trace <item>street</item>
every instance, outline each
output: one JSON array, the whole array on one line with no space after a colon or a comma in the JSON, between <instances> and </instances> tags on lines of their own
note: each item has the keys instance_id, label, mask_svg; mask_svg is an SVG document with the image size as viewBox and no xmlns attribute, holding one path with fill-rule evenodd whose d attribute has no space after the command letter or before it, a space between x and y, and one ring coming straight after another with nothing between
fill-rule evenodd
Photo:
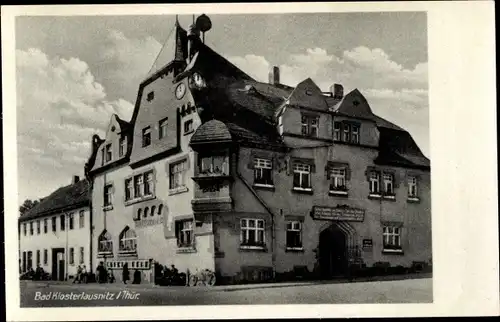
<instances>
[{"instance_id":1,"label":"street","mask_svg":"<svg viewBox=\"0 0 500 322\"><path fill-rule=\"evenodd\" d=\"M192 287L166 286L162 287L146 285L100 284L57 284L49 282L21 282L21 307L64 307L87 306L135 306L158 305L217 305L240 304L338 304L361 303L432 303L432 278L402 280L373 282L337 283L329 283L321 282L223 286L205 287Z\"/></svg>"}]
</instances>

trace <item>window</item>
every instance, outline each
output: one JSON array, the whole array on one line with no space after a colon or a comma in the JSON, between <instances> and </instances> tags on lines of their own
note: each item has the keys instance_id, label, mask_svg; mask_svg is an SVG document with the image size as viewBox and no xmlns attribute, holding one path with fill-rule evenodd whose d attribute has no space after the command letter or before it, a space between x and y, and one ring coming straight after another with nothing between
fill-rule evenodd
<instances>
[{"instance_id":1,"label":"window","mask_svg":"<svg viewBox=\"0 0 500 322\"><path fill-rule=\"evenodd\" d=\"M142 146L145 147L150 145L151 143L151 128L148 126L142 130Z\"/></svg>"},{"instance_id":2,"label":"window","mask_svg":"<svg viewBox=\"0 0 500 322\"><path fill-rule=\"evenodd\" d=\"M29 223L30 227L30 235L33 235L34 233L33 222L31 222Z\"/></svg>"},{"instance_id":3,"label":"window","mask_svg":"<svg viewBox=\"0 0 500 322\"><path fill-rule=\"evenodd\" d=\"M121 233L120 236L119 252L136 252L137 248L137 240L136 233L131 229L127 226Z\"/></svg>"},{"instance_id":4,"label":"window","mask_svg":"<svg viewBox=\"0 0 500 322\"><path fill-rule=\"evenodd\" d=\"M111 144L107 144L105 147L105 158L106 162L108 162L112 160L112 146Z\"/></svg>"},{"instance_id":5,"label":"window","mask_svg":"<svg viewBox=\"0 0 500 322\"><path fill-rule=\"evenodd\" d=\"M299 221L289 221L287 222L286 243L286 247L290 249L302 249L302 223Z\"/></svg>"},{"instance_id":6,"label":"window","mask_svg":"<svg viewBox=\"0 0 500 322\"><path fill-rule=\"evenodd\" d=\"M174 189L178 188L185 187L186 183L185 177L186 177L187 164L187 160L183 160L183 161L175 163L170 165L170 189Z\"/></svg>"},{"instance_id":7,"label":"window","mask_svg":"<svg viewBox=\"0 0 500 322\"><path fill-rule=\"evenodd\" d=\"M149 102L153 100L154 98L154 91L152 91L148 93L147 96L147 101Z\"/></svg>"},{"instance_id":8,"label":"window","mask_svg":"<svg viewBox=\"0 0 500 322\"><path fill-rule=\"evenodd\" d=\"M69 263L70 265L74 265L74 249L72 246L69 250Z\"/></svg>"},{"instance_id":9,"label":"window","mask_svg":"<svg viewBox=\"0 0 500 322\"><path fill-rule=\"evenodd\" d=\"M351 135L351 143L359 144L359 126L357 125L351 125L352 132Z\"/></svg>"},{"instance_id":10,"label":"window","mask_svg":"<svg viewBox=\"0 0 500 322\"><path fill-rule=\"evenodd\" d=\"M73 230L74 228L74 213L70 213L69 216L69 230Z\"/></svg>"},{"instance_id":11,"label":"window","mask_svg":"<svg viewBox=\"0 0 500 322\"><path fill-rule=\"evenodd\" d=\"M48 250L46 249L44 249L43 258L43 264L46 265L48 264Z\"/></svg>"},{"instance_id":12,"label":"window","mask_svg":"<svg viewBox=\"0 0 500 322\"><path fill-rule=\"evenodd\" d=\"M150 216L154 216L155 215L156 207L157 206L152 206L151 208L151 212Z\"/></svg>"},{"instance_id":13,"label":"window","mask_svg":"<svg viewBox=\"0 0 500 322\"><path fill-rule=\"evenodd\" d=\"M65 215L60 215L60 227L61 231L65 231Z\"/></svg>"},{"instance_id":14,"label":"window","mask_svg":"<svg viewBox=\"0 0 500 322\"><path fill-rule=\"evenodd\" d=\"M25 223L23 223L23 233L25 237L27 234L27 224Z\"/></svg>"},{"instance_id":15,"label":"window","mask_svg":"<svg viewBox=\"0 0 500 322\"><path fill-rule=\"evenodd\" d=\"M268 159L256 158L254 160L254 183L260 185L264 185L271 186L273 185L272 162L272 161Z\"/></svg>"},{"instance_id":16,"label":"window","mask_svg":"<svg viewBox=\"0 0 500 322\"><path fill-rule=\"evenodd\" d=\"M141 197L143 194L143 176L141 175L139 175L134 177L134 195L137 199L137 197Z\"/></svg>"},{"instance_id":17,"label":"window","mask_svg":"<svg viewBox=\"0 0 500 322\"><path fill-rule=\"evenodd\" d=\"M40 250L37 250L36 253L36 265L39 266L41 261Z\"/></svg>"},{"instance_id":18,"label":"window","mask_svg":"<svg viewBox=\"0 0 500 322\"><path fill-rule=\"evenodd\" d=\"M175 229L178 247L189 247L193 245L193 220L186 220L182 221L177 221L176 224Z\"/></svg>"},{"instance_id":19,"label":"window","mask_svg":"<svg viewBox=\"0 0 500 322\"><path fill-rule=\"evenodd\" d=\"M104 188L104 207L112 206L112 201L113 185L111 184L107 184Z\"/></svg>"},{"instance_id":20,"label":"window","mask_svg":"<svg viewBox=\"0 0 500 322\"><path fill-rule=\"evenodd\" d=\"M48 232L48 220L46 217L43 222L44 222L44 234L47 234Z\"/></svg>"},{"instance_id":21,"label":"window","mask_svg":"<svg viewBox=\"0 0 500 322\"><path fill-rule=\"evenodd\" d=\"M185 134L189 133L193 131L193 120L188 120L184 122L184 132Z\"/></svg>"},{"instance_id":22,"label":"window","mask_svg":"<svg viewBox=\"0 0 500 322\"><path fill-rule=\"evenodd\" d=\"M153 184L153 172L151 171L144 173L145 179L144 194L145 196L149 196L153 194L153 189L154 191Z\"/></svg>"},{"instance_id":23,"label":"window","mask_svg":"<svg viewBox=\"0 0 500 322\"><path fill-rule=\"evenodd\" d=\"M222 155L217 155L215 156L206 156L201 158L201 168L200 170L201 174L206 174L225 175L229 175L229 171L228 166L227 157Z\"/></svg>"},{"instance_id":24,"label":"window","mask_svg":"<svg viewBox=\"0 0 500 322\"><path fill-rule=\"evenodd\" d=\"M123 157L125 153L126 149L126 137L122 135L119 140L119 157Z\"/></svg>"},{"instance_id":25,"label":"window","mask_svg":"<svg viewBox=\"0 0 500 322\"><path fill-rule=\"evenodd\" d=\"M334 140L339 141L341 140L341 122L334 122Z\"/></svg>"},{"instance_id":26,"label":"window","mask_svg":"<svg viewBox=\"0 0 500 322\"><path fill-rule=\"evenodd\" d=\"M307 115L302 115L301 120L301 131L302 135L304 135L314 137L318 137L318 129L319 117L315 116Z\"/></svg>"},{"instance_id":27,"label":"window","mask_svg":"<svg viewBox=\"0 0 500 322\"><path fill-rule=\"evenodd\" d=\"M163 205L159 205L158 210L158 215L161 215L162 213Z\"/></svg>"},{"instance_id":28,"label":"window","mask_svg":"<svg viewBox=\"0 0 500 322\"><path fill-rule=\"evenodd\" d=\"M401 227L385 226L383 228L383 249L386 250L401 250Z\"/></svg>"},{"instance_id":29,"label":"window","mask_svg":"<svg viewBox=\"0 0 500 322\"><path fill-rule=\"evenodd\" d=\"M33 255L32 251L28 251L27 256L28 259L27 260L28 267L27 268L28 270L33 267Z\"/></svg>"},{"instance_id":30,"label":"window","mask_svg":"<svg viewBox=\"0 0 500 322\"><path fill-rule=\"evenodd\" d=\"M418 192L417 188L418 188L417 180L418 182L417 177L413 176L409 176L408 179L408 197L410 198L414 198L414 199L418 198Z\"/></svg>"},{"instance_id":31,"label":"window","mask_svg":"<svg viewBox=\"0 0 500 322\"><path fill-rule=\"evenodd\" d=\"M384 192L387 195L393 195L394 193L393 184L394 186L394 176L391 174L383 174Z\"/></svg>"},{"instance_id":32,"label":"window","mask_svg":"<svg viewBox=\"0 0 500 322\"><path fill-rule=\"evenodd\" d=\"M38 220L36 221L37 227L37 234L39 235L41 232L41 224L40 220Z\"/></svg>"},{"instance_id":33,"label":"window","mask_svg":"<svg viewBox=\"0 0 500 322\"><path fill-rule=\"evenodd\" d=\"M79 260L79 264L84 264L84 247L80 247L80 253Z\"/></svg>"},{"instance_id":34,"label":"window","mask_svg":"<svg viewBox=\"0 0 500 322\"><path fill-rule=\"evenodd\" d=\"M149 214L149 207L145 207L144 212L144 218L147 218Z\"/></svg>"},{"instance_id":35,"label":"window","mask_svg":"<svg viewBox=\"0 0 500 322\"><path fill-rule=\"evenodd\" d=\"M52 232L56 232L56 225L57 227L56 219L57 221L56 217L52 217L51 219L52 227Z\"/></svg>"},{"instance_id":36,"label":"window","mask_svg":"<svg viewBox=\"0 0 500 322\"><path fill-rule=\"evenodd\" d=\"M260 219L241 219L241 233L240 237L242 246L258 247L262 247L265 245L264 228L264 220Z\"/></svg>"},{"instance_id":37,"label":"window","mask_svg":"<svg viewBox=\"0 0 500 322\"><path fill-rule=\"evenodd\" d=\"M295 163L293 167L294 175L293 183L294 189L305 190L311 190L311 180L310 176L311 172L311 166L307 164L299 163Z\"/></svg>"},{"instance_id":38,"label":"window","mask_svg":"<svg viewBox=\"0 0 500 322\"><path fill-rule=\"evenodd\" d=\"M369 182L370 194L379 194L380 192L380 175L378 172L374 171L373 170L370 174Z\"/></svg>"},{"instance_id":39,"label":"window","mask_svg":"<svg viewBox=\"0 0 500 322\"><path fill-rule=\"evenodd\" d=\"M101 233L101 234L98 239L98 252L101 253L112 253L113 249L113 244L111 235L105 230Z\"/></svg>"},{"instance_id":40,"label":"window","mask_svg":"<svg viewBox=\"0 0 500 322\"><path fill-rule=\"evenodd\" d=\"M167 136L168 118L166 118L164 119L159 121L159 139L161 139Z\"/></svg>"},{"instance_id":41,"label":"window","mask_svg":"<svg viewBox=\"0 0 500 322\"><path fill-rule=\"evenodd\" d=\"M142 209L138 209L137 212L137 220L140 220L141 218L142 213Z\"/></svg>"},{"instance_id":42,"label":"window","mask_svg":"<svg viewBox=\"0 0 500 322\"><path fill-rule=\"evenodd\" d=\"M343 141L346 142L350 142L351 132L351 128L350 124L344 124L343 131Z\"/></svg>"},{"instance_id":43,"label":"window","mask_svg":"<svg viewBox=\"0 0 500 322\"><path fill-rule=\"evenodd\" d=\"M133 185L132 178L130 178L125 180L125 199L126 201L131 200L134 194L134 189Z\"/></svg>"},{"instance_id":44,"label":"window","mask_svg":"<svg viewBox=\"0 0 500 322\"><path fill-rule=\"evenodd\" d=\"M84 210L81 210L79 213L79 228L84 228L85 224L85 214Z\"/></svg>"},{"instance_id":45,"label":"window","mask_svg":"<svg viewBox=\"0 0 500 322\"><path fill-rule=\"evenodd\" d=\"M330 171L330 191L347 191L346 184L346 169L344 168L332 168Z\"/></svg>"}]
</instances>

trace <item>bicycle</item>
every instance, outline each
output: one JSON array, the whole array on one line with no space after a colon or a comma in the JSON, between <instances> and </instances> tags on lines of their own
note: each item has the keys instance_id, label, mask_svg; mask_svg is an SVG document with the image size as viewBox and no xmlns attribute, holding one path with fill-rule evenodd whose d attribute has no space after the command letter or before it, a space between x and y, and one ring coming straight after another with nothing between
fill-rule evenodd
<instances>
[{"instance_id":1,"label":"bicycle","mask_svg":"<svg viewBox=\"0 0 500 322\"><path fill-rule=\"evenodd\" d=\"M198 286L202 285L207 286L214 286L216 282L216 276L214 272L208 269L204 269L200 271L193 274L189 276L189 286Z\"/></svg>"}]
</instances>

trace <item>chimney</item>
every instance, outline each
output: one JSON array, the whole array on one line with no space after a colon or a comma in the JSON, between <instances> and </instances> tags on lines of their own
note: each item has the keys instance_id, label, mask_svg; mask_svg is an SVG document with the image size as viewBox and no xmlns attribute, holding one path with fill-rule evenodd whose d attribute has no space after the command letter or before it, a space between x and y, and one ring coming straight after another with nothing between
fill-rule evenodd
<instances>
[{"instance_id":1,"label":"chimney","mask_svg":"<svg viewBox=\"0 0 500 322\"><path fill-rule=\"evenodd\" d=\"M80 180L79 176L74 175L73 178L73 184L75 184L79 182Z\"/></svg>"},{"instance_id":2,"label":"chimney","mask_svg":"<svg viewBox=\"0 0 500 322\"><path fill-rule=\"evenodd\" d=\"M269 74L269 83L272 85L276 85L280 84L280 71L278 66L273 66L270 71Z\"/></svg>"},{"instance_id":3,"label":"chimney","mask_svg":"<svg viewBox=\"0 0 500 322\"><path fill-rule=\"evenodd\" d=\"M332 96L337 99L342 99L343 97L343 86L340 84L335 84L330 87L330 91Z\"/></svg>"}]
</instances>

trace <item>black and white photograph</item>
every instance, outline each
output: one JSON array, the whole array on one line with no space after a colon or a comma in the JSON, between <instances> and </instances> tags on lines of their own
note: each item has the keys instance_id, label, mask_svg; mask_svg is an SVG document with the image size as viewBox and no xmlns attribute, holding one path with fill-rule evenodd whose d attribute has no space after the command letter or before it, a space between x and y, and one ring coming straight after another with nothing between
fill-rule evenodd
<instances>
[{"instance_id":1,"label":"black and white photograph","mask_svg":"<svg viewBox=\"0 0 500 322\"><path fill-rule=\"evenodd\" d=\"M333 3L330 10L286 12L220 12L192 7L165 6L163 11L95 14L24 14L12 18L15 41L12 56L14 110L17 180L16 205L9 217L17 222L16 249L5 250L17 262L17 286L20 308L144 307L210 307L219 305L362 304L434 304L437 265L434 265L436 240L447 232L436 233L434 200L451 198L434 192L434 158L440 149L431 147L431 110L436 108L430 101L429 13L425 10L336 11Z\"/></svg>"}]
</instances>

